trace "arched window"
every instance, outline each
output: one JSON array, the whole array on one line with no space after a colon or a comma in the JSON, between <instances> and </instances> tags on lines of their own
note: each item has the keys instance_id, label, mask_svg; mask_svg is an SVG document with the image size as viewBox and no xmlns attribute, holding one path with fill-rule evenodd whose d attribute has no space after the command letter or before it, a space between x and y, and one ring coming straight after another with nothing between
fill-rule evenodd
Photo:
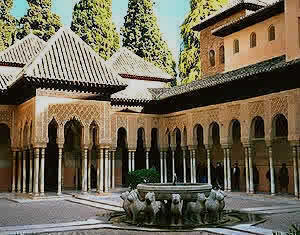
<instances>
[{"instance_id":1,"label":"arched window","mask_svg":"<svg viewBox=\"0 0 300 235\"><path fill-rule=\"evenodd\" d=\"M234 40L234 46L233 44L234 54L236 53L239 53L239 40L235 39L237 40Z\"/></svg>"},{"instance_id":2,"label":"arched window","mask_svg":"<svg viewBox=\"0 0 300 235\"><path fill-rule=\"evenodd\" d=\"M224 64L225 62L225 55L224 46L221 46L219 49L219 56L220 64Z\"/></svg>"},{"instance_id":3,"label":"arched window","mask_svg":"<svg viewBox=\"0 0 300 235\"><path fill-rule=\"evenodd\" d=\"M269 41L271 41L275 40L275 26L271 25L268 30L268 37Z\"/></svg>"},{"instance_id":4,"label":"arched window","mask_svg":"<svg viewBox=\"0 0 300 235\"><path fill-rule=\"evenodd\" d=\"M253 32L250 36L250 48L252 48L256 47L256 33Z\"/></svg>"},{"instance_id":5,"label":"arched window","mask_svg":"<svg viewBox=\"0 0 300 235\"><path fill-rule=\"evenodd\" d=\"M211 66L215 66L215 51L214 50L210 50L209 52L209 56L210 64Z\"/></svg>"}]
</instances>

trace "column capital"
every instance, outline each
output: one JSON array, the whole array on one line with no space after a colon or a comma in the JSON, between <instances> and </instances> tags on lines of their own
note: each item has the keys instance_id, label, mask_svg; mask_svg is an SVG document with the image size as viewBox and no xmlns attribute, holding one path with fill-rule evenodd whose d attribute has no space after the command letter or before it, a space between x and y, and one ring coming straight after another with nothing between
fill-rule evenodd
<instances>
[{"instance_id":1,"label":"column capital","mask_svg":"<svg viewBox=\"0 0 300 235\"><path fill-rule=\"evenodd\" d=\"M205 148L206 150L210 150L212 147L213 146L209 144L205 144Z\"/></svg>"},{"instance_id":2,"label":"column capital","mask_svg":"<svg viewBox=\"0 0 300 235\"><path fill-rule=\"evenodd\" d=\"M265 144L267 148L272 147L272 140L265 140Z\"/></svg>"},{"instance_id":3,"label":"column capital","mask_svg":"<svg viewBox=\"0 0 300 235\"><path fill-rule=\"evenodd\" d=\"M289 142L291 147L296 147L300 146L300 141L298 140L290 140Z\"/></svg>"},{"instance_id":4,"label":"column capital","mask_svg":"<svg viewBox=\"0 0 300 235\"><path fill-rule=\"evenodd\" d=\"M186 146L188 150L196 150L197 148L197 146L195 145L189 145L187 146Z\"/></svg>"},{"instance_id":5,"label":"column capital","mask_svg":"<svg viewBox=\"0 0 300 235\"><path fill-rule=\"evenodd\" d=\"M232 145L228 143L225 143L221 145L223 149L228 149L232 148Z\"/></svg>"}]
</instances>

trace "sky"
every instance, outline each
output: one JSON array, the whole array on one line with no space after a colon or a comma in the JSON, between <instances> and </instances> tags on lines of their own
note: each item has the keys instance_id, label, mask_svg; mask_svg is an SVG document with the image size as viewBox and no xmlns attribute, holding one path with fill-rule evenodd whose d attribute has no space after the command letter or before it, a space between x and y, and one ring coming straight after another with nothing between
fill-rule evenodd
<instances>
[{"instance_id":1,"label":"sky","mask_svg":"<svg viewBox=\"0 0 300 235\"><path fill-rule=\"evenodd\" d=\"M189 10L189 0L156 0L155 11L158 18L158 21L163 37L167 42L172 52L175 59L176 63L178 63L178 58L180 47L181 40L180 35L180 26L183 22L185 17ZM62 23L66 26L70 26L72 18L72 12L74 4L79 0L52 0L53 5L52 10L61 17ZM124 18L127 12L128 0L112 0L112 7L113 21L116 25L119 32L124 23ZM27 0L14 0L14 7L12 13L15 17L19 19L26 14L28 7Z\"/></svg>"}]
</instances>

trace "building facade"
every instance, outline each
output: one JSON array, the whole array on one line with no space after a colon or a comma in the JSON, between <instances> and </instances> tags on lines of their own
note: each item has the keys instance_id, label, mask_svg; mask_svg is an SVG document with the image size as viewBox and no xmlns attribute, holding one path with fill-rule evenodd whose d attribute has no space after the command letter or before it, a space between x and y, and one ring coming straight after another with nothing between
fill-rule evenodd
<instances>
[{"instance_id":1,"label":"building facade","mask_svg":"<svg viewBox=\"0 0 300 235\"><path fill-rule=\"evenodd\" d=\"M0 140L0 190L21 193L29 193L35 196L42 196L48 191L55 191L60 195L64 189L77 189L85 193L94 188L100 193L126 184L128 171L153 167L161 172L161 182L172 182L175 172L181 182L221 184L226 191L238 190L250 193L269 192L273 195L285 190L299 198L300 166L300 91L298 77L300 67L300 29L299 24L300 10L297 1L285 0L263 2L262 1L234 1L224 8L200 22L194 29L200 32L202 68L203 78L186 85L169 88L167 84L173 80L170 76L123 47L107 61L103 60L77 36L68 29L62 28L46 43L31 34L0 54L0 129L2 134ZM236 162L241 173L237 179L233 166Z\"/></svg>"}]
</instances>

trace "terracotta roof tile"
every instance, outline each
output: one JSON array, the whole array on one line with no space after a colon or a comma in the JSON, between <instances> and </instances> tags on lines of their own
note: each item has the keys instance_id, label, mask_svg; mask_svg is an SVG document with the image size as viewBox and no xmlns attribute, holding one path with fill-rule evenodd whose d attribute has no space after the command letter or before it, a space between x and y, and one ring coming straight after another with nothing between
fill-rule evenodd
<instances>
[{"instance_id":1,"label":"terracotta roof tile","mask_svg":"<svg viewBox=\"0 0 300 235\"><path fill-rule=\"evenodd\" d=\"M0 93L5 92L3 91L7 90L7 87L10 81L11 82L14 78L14 76L10 75L6 75L0 74Z\"/></svg>"},{"instance_id":2,"label":"terracotta roof tile","mask_svg":"<svg viewBox=\"0 0 300 235\"><path fill-rule=\"evenodd\" d=\"M1 52L0 53L0 64L4 64L15 65L23 66L33 59L36 55L37 56L46 44L46 42L45 42L36 36L32 34L29 34L29 35L18 41L14 44L5 50Z\"/></svg>"},{"instance_id":3,"label":"terracotta roof tile","mask_svg":"<svg viewBox=\"0 0 300 235\"><path fill-rule=\"evenodd\" d=\"M130 75L133 79L136 75L136 77L149 78L164 80L169 80L173 79L172 76L162 70L151 63L145 60L129 50L127 48L123 47L118 50L106 63L115 71L120 75L124 77L131 78L125 75Z\"/></svg>"}]
</instances>

